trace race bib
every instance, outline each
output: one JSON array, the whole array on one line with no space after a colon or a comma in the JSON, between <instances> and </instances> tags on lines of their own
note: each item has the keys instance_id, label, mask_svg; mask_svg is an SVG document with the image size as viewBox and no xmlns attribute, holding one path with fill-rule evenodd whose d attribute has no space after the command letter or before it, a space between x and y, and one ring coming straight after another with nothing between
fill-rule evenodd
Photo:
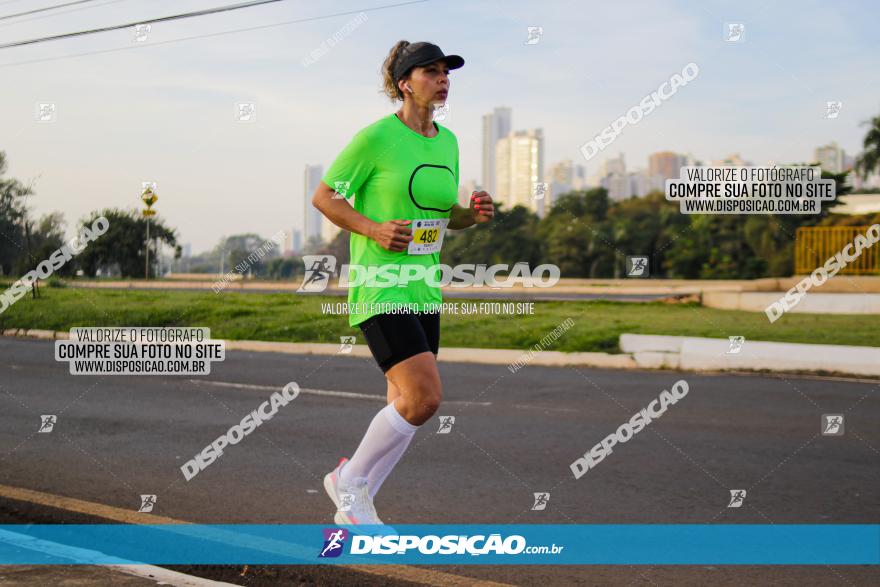
<instances>
[{"instance_id":1,"label":"race bib","mask_svg":"<svg viewBox=\"0 0 880 587\"><path fill-rule=\"evenodd\" d=\"M411 225L413 232L413 239L409 244L408 249L408 253L413 255L430 254L440 251L446 227L449 221L448 217L443 219L429 219L413 220Z\"/></svg>"}]
</instances>

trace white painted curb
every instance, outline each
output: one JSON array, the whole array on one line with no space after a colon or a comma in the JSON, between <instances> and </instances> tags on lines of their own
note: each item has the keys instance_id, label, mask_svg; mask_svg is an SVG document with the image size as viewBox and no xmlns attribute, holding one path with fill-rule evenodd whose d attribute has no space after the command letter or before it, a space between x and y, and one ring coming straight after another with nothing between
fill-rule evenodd
<instances>
[{"instance_id":1,"label":"white painted curb","mask_svg":"<svg viewBox=\"0 0 880 587\"><path fill-rule=\"evenodd\" d=\"M872 293L821 293L812 291L788 312L811 314L880 314L880 294ZM785 291L773 292L740 292L704 291L702 298L702 306L720 309L737 310L763 313L766 307L777 301L784 296Z\"/></svg>"},{"instance_id":2,"label":"white painted curb","mask_svg":"<svg viewBox=\"0 0 880 587\"><path fill-rule=\"evenodd\" d=\"M729 354L730 340L693 337L623 334L620 338L621 351L632 353L638 366L644 368L655 368L662 366L694 371L745 370L836 372L864 376L880 376L880 348L838 345L825 345L755 341L746 340L738 353Z\"/></svg>"}]
</instances>

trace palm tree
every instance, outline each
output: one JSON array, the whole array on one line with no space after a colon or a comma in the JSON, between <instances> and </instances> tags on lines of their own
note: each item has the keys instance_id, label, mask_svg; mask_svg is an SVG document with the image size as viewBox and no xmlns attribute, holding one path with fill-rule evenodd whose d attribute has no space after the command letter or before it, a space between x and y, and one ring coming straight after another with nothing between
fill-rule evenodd
<instances>
[{"instance_id":1,"label":"palm tree","mask_svg":"<svg viewBox=\"0 0 880 587\"><path fill-rule=\"evenodd\" d=\"M870 128L863 141L864 151L856 157L855 168L862 178L866 179L871 173L876 171L880 172L880 116L875 116L873 119L862 124L869 124Z\"/></svg>"}]
</instances>

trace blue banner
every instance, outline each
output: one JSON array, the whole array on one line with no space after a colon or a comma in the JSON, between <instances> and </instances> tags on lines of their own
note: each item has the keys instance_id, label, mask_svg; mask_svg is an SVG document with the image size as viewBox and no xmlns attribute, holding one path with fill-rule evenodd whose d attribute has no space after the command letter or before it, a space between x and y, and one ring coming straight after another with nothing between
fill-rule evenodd
<instances>
[{"instance_id":1,"label":"blue banner","mask_svg":"<svg viewBox=\"0 0 880 587\"><path fill-rule=\"evenodd\" d=\"M408 525L363 527L318 525L211 525L189 524L149 525L102 524L24 525L0 525L0 565L67 564L405 564L668 565L880 565L880 524L851 525L638 525Z\"/></svg>"}]
</instances>

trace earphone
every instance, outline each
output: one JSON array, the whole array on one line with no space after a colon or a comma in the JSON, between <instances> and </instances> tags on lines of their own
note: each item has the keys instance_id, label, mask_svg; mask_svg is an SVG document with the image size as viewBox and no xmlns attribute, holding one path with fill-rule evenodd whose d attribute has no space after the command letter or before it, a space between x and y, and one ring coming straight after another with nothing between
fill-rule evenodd
<instances>
[{"instance_id":1,"label":"earphone","mask_svg":"<svg viewBox=\"0 0 880 587\"><path fill-rule=\"evenodd\" d=\"M411 87L410 87L408 83L406 83L404 84L407 90L411 93L413 93L413 91Z\"/></svg>"}]
</instances>

